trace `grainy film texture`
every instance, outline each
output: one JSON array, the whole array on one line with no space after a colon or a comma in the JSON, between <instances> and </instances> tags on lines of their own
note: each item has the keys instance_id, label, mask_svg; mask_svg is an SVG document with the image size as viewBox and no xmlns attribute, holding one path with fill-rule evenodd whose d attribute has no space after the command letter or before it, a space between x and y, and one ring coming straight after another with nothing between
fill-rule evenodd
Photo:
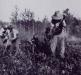
<instances>
[{"instance_id":1,"label":"grainy film texture","mask_svg":"<svg viewBox=\"0 0 81 75\"><path fill-rule=\"evenodd\" d=\"M0 0L0 75L81 75L81 11L80 7L81 3L81 0Z\"/></svg>"}]
</instances>

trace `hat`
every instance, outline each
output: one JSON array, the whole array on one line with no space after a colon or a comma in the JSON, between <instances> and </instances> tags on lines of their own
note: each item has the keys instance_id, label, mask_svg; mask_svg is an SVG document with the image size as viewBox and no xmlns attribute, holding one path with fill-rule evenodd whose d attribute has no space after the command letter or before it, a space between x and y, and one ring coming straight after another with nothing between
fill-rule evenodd
<instances>
[{"instance_id":1,"label":"hat","mask_svg":"<svg viewBox=\"0 0 81 75\"><path fill-rule=\"evenodd\" d=\"M9 23L8 28L12 29L10 28L13 28L13 26L14 25L10 24Z\"/></svg>"},{"instance_id":2,"label":"hat","mask_svg":"<svg viewBox=\"0 0 81 75\"><path fill-rule=\"evenodd\" d=\"M4 25L3 28L6 29L8 28L8 25Z\"/></svg>"},{"instance_id":3,"label":"hat","mask_svg":"<svg viewBox=\"0 0 81 75\"><path fill-rule=\"evenodd\" d=\"M52 17L52 19L58 20L63 19L63 15L60 11L56 11Z\"/></svg>"}]
</instances>

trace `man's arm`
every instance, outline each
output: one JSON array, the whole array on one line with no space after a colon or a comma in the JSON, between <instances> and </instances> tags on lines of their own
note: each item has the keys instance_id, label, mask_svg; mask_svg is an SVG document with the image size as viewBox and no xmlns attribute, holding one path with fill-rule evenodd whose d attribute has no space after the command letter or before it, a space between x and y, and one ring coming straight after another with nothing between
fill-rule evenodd
<instances>
[{"instance_id":1,"label":"man's arm","mask_svg":"<svg viewBox=\"0 0 81 75\"><path fill-rule=\"evenodd\" d=\"M64 19L63 21L63 23L64 29L66 27L66 23Z\"/></svg>"},{"instance_id":2,"label":"man's arm","mask_svg":"<svg viewBox=\"0 0 81 75\"><path fill-rule=\"evenodd\" d=\"M11 39L13 40L17 39L19 35L19 32L16 30L13 31L14 37Z\"/></svg>"}]
</instances>

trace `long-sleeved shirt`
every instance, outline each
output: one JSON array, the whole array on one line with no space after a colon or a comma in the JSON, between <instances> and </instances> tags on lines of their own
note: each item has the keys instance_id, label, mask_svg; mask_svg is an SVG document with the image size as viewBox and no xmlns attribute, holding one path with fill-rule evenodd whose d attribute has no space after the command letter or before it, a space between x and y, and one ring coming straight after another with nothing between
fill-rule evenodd
<instances>
[{"instance_id":1,"label":"long-sleeved shirt","mask_svg":"<svg viewBox=\"0 0 81 75\"><path fill-rule=\"evenodd\" d=\"M18 34L19 34L18 30L14 29L11 30L13 31L7 30L8 34L10 40L13 40L18 38Z\"/></svg>"}]
</instances>

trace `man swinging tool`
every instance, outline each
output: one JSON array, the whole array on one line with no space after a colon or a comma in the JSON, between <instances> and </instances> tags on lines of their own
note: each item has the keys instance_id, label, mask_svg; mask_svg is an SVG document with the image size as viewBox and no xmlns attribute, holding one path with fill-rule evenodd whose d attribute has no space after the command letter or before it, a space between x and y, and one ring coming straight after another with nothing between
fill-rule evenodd
<instances>
[{"instance_id":1,"label":"man swinging tool","mask_svg":"<svg viewBox=\"0 0 81 75\"><path fill-rule=\"evenodd\" d=\"M16 54L17 56L17 52L18 53L20 49L19 46L20 42L18 37L19 35L19 34L18 30L13 27L13 25L9 25L8 28L8 33L9 39L8 39L11 43L11 51L12 49L11 53L11 55L13 51L16 50L15 56Z\"/></svg>"},{"instance_id":2,"label":"man swinging tool","mask_svg":"<svg viewBox=\"0 0 81 75\"><path fill-rule=\"evenodd\" d=\"M4 48L3 53L4 54L8 49L10 45L10 41L7 39L9 39L7 29L7 25L5 25L1 27L0 32L1 44ZM8 52L7 51L7 53L8 53Z\"/></svg>"},{"instance_id":3,"label":"man swinging tool","mask_svg":"<svg viewBox=\"0 0 81 75\"><path fill-rule=\"evenodd\" d=\"M60 44L61 48L61 52L60 53L61 57L64 57L65 49L65 30L66 32L65 28L66 26L65 19L65 15L61 14L60 11L56 11L52 17L51 23L53 24L52 27L51 31L52 35L51 44L51 49L54 54L55 54L56 47L59 45L57 44L58 42L62 44Z\"/></svg>"}]
</instances>

